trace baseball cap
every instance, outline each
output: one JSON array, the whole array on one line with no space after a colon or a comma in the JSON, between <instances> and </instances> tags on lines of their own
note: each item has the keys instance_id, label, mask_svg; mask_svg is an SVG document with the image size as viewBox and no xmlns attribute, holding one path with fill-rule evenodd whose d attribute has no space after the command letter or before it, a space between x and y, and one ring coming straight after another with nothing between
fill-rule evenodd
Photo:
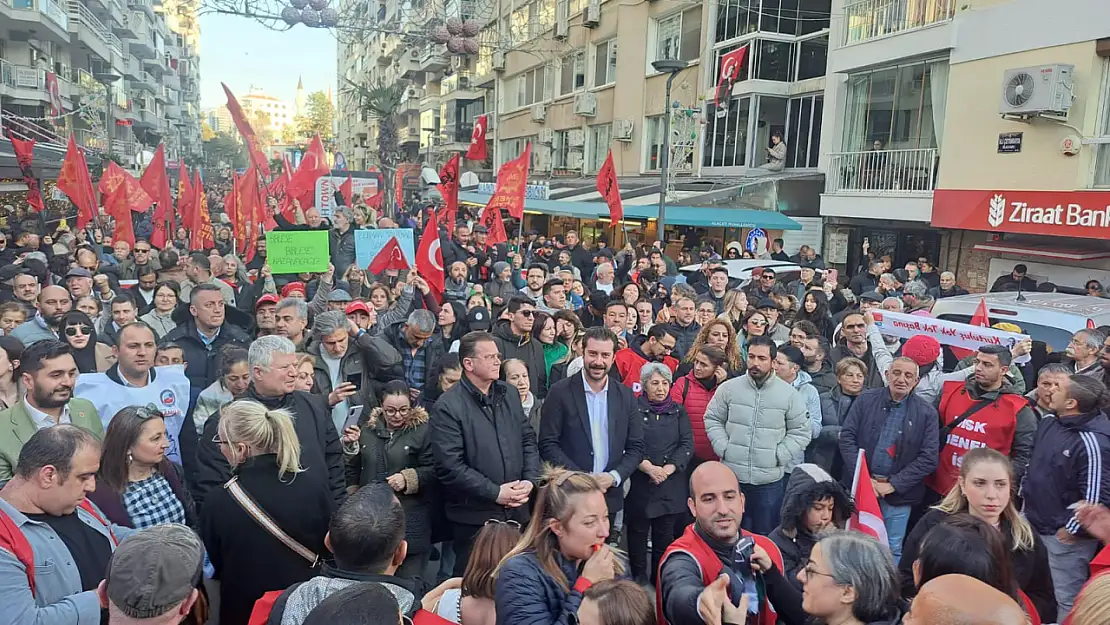
<instances>
[{"instance_id":1,"label":"baseball cap","mask_svg":"<svg viewBox=\"0 0 1110 625\"><path fill-rule=\"evenodd\" d=\"M353 299L347 291L343 289L336 289L327 295L327 302L351 302Z\"/></svg>"},{"instance_id":2,"label":"baseball cap","mask_svg":"<svg viewBox=\"0 0 1110 625\"><path fill-rule=\"evenodd\" d=\"M67 272L65 276L66 279L77 277L86 278L93 278L92 274L88 270L81 267L74 267Z\"/></svg>"},{"instance_id":3,"label":"baseball cap","mask_svg":"<svg viewBox=\"0 0 1110 625\"><path fill-rule=\"evenodd\" d=\"M281 299L275 294L264 294L255 302L254 309L256 310L260 307L267 304L271 304L276 305Z\"/></svg>"},{"instance_id":4,"label":"baseball cap","mask_svg":"<svg viewBox=\"0 0 1110 625\"><path fill-rule=\"evenodd\" d=\"M470 331L489 330L491 326L491 320L490 313L486 308L478 306L467 312L467 323Z\"/></svg>"},{"instance_id":5,"label":"baseball cap","mask_svg":"<svg viewBox=\"0 0 1110 625\"><path fill-rule=\"evenodd\" d=\"M160 616L186 599L197 587L203 572L204 545L189 527L178 524L162 524L151 527L125 538L118 546L111 557L105 580L107 597L120 611L132 618L142 619Z\"/></svg>"},{"instance_id":6,"label":"baseball cap","mask_svg":"<svg viewBox=\"0 0 1110 625\"><path fill-rule=\"evenodd\" d=\"M303 295L307 295L305 285L303 282L296 281L286 284L281 290L282 297L289 297L294 292L299 292Z\"/></svg>"},{"instance_id":7,"label":"baseball cap","mask_svg":"<svg viewBox=\"0 0 1110 625\"><path fill-rule=\"evenodd\" d=\"M370 314L370 310L366 303L362 301L353 301L345 307L345 314L349 315L358 312L362 312L368 315Z\"/></svg>"},{"instance_id":8,"label":"baseball cap","mask_svg":"<svg viewBox=\"0 0 1110 625\"><path fill-rule=\"evenodd\" d=\"M26 270L22 265L8 264L0 268L0 281L5 281L10 280L17 276L28 272Z\"/></svg>"}]
</instances>

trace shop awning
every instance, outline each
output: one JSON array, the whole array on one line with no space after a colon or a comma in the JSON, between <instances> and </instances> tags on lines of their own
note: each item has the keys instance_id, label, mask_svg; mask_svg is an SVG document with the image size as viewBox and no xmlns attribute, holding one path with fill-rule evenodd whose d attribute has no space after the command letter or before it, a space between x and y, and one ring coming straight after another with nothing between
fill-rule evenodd
<instances>
[{"instance_id":1,"label":"shop awning","mask_svg":"<svg viewBox=\"0 0 1110 625\"><path fill-rule=\"evenodd\" d=\"M1097 260L1110 258L1110 250L1078 249L1072 249L1031 244L1009 243L995 243L990 242L973 245L972 250L1000 253L1005 253L1049 259L1075 261Z\"/></svg>"}]
</instances>

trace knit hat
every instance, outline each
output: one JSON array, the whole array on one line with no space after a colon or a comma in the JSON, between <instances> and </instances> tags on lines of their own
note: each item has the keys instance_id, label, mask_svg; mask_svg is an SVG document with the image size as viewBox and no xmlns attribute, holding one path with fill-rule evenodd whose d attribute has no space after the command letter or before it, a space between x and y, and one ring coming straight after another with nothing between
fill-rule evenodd
<instances>
[{"instance_id":1,"label":"knit hat","mask_svg":"<svg viewBox=\"0 0 1110 625\"><path fill-rule=\"evenodd\" d=\"M281 294L283 298L289 297L294 292L299 291L303 296L307 297L306 289L304 283L299 281L295 281L287 284L281 289Z\"/></svg>"},{"instance_id":2,"label":"knit hat","mask_svg":"<svg viewBox=\"0 0 1110 625\"><path fill-rule=\"evenodd\" d=\"M920 367L929 365L934 363L939 359L941 351L941 347L938 341L931 336L923 335L914 335L907 340L902 347L902 355L911 359Z\"/></svg>"},{"instance_id":3,"label":"knit hat","mask_svg":"<svg viewBox=\"0 0 1110 625\"><path fill-rule=\"evenodd\" d=\"M494 276L498 276L506 269L511 268L508 262L503 261L499 261L494 263L492 268Z\"/></svg>"},{"instance_id":4,"label":"knit hat","mask_svg":"<svg viewBox=\"0 0 1110 625\"><path fill-rule=\"evenodd\" d=\"M181 524L160 524L129 536L120 543L111 557L105 580L107 597L120 611L131 618L144 619L160 616L181 603L196 589L203 572L204 546L193 530Z\"/></svg>"}]
</instances>

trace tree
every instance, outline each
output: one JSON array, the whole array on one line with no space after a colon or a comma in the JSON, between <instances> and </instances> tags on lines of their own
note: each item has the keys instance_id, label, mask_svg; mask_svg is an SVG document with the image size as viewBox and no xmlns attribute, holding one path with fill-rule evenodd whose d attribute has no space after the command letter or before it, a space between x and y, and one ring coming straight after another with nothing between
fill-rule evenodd
<instances>
[{"instance_id":1,"label":"tree","mask_svg":"<svg viewBox=\"0 0 1110 625\"><path fill-rule=\"evenodd\" d=\"M268 147L274 143L274 135L271 128L271 114L261 110L255 110L250 117L250 124L254 132L259 145L264 149Z\"/></svg>"},{"instance_id":2,"label":"tree","mask_svg":"<svg viewBox=\"0 0 1110 625\"><path fill-rule=\"evenodd\" d=\"M213 139L204 142L205 163L210 167L229 166L233 168L243 168L247 166L248 158L246 146L238 140L237 136L227 132L217 133Z\"/></svg>"},{"instance_id":3,"label":"tree","mask_svg":"<svg viewBox=\"0 0 1110 625\"><path fill-rule=\"evenodd\" d=\"M211 127L207 120L201 120L201 131L202 141L206 142L211 140L215 138L216 134Z\"/></svg>"},{"instance_id":4,"label":"tree","mask_svg":"<svg viewBox=\"0 0 1110 625\"><path fill-rule=\"evenodd\" d=\"M301 138L296 127L297 122L296 120L291 124L286 124L282 127L281 134L281 142L286 145L295 144ZM298 120L303 118L297 117Z\"/></svg>"},{"instance_id":5,"label":"tree","mask_svg":"<svg viewBox=\"0 0 1110 625\"><path fill-rule=\"evenodd\" d=\"M377 119L379 128L378 137L378 163L383 175L385 198L384 206L392 206L391 191L394 187L393 181L397 166L403 157L403 152L400 148L397 129L396 112L399 108L406 84L388 83L380 79L373 87L367 87L345 79L358 96L358 107L367 113L367 117Z\"/></svg>"},{"instance_id":6,"label":"tree","mask_svg":"<svg viewBox=\"0 0 1110 625\"><path fill-rule=\"evenodd\" d=\"M336 115L335 108L324 91L315 91L308 95L305 113L297 117L294 121L297 126L297 131L304 137L311 137L318 133L324 141L333 138L333 125Z\"/></svg>"}]
</instances>

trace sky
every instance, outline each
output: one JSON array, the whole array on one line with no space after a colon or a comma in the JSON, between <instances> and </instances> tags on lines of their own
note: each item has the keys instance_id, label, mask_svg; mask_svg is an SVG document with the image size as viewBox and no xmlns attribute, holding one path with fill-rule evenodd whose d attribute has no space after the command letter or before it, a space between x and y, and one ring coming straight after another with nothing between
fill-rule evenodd
<instances>
[{"instance_id":1,"label":"sky","mask_svg":"<svg viewBox=\"0 0 1110 625\"><path fill-rule=\"evenodd\" d=\"M329 29L315 29L299 25L287 31L275 31L250 18L227 15L206 14L201 17L200 67L201 77L201 105L205 110L227 103L220 83L225 82L236 96L246 93L252 85L282 100L293 104L298 77L302 77L306 94L330 88L335 92L337 43Z\"/></svg>"}]
</instances>

